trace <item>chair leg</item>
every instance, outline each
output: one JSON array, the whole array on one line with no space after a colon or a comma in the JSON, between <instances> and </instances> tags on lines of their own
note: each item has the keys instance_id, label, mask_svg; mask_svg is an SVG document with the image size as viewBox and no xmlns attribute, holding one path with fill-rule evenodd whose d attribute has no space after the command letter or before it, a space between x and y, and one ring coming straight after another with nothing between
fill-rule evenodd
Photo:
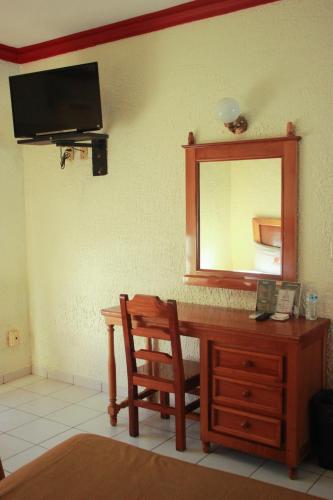
<instances>
[{"instance_id":1,"label":"chair leg","mask_svg":"<svg viewBox=\"0 0 333 500\"><path fill-rule=\"evenodd\" d=\"M138 393L137 387L133 386L129 391L128 403L129 415L129 433L131 437L137 437L139 434L139 426L138 411L138 407L134 406L134 400L137 399Z\"/></svg>"},{"instance_id":2,"label":"chair leg","mask_svg":"<svg viewBox=\"0 0 333 500\"><path fill-rule=\"evenodd\" d=\"M176 451L184 451L186 448L185 420L185 401L184 394L180 395L175 394L175 406L176 412L175 416L176 430Z\"/></svg>"},{"instance_id":3,"label":"chair leg","mask_svg":"<svg viewBox=\"0 0 333 500\"><path fill-rule=\"evenodd\" d=\"M161 404L163 408L168 407L170 404L170 397L169 393L160 391L160 404ZM170 417L170 415L166 413L161 410L161 418L164 419L169 419Z\"/></svg>"}]
</instances>

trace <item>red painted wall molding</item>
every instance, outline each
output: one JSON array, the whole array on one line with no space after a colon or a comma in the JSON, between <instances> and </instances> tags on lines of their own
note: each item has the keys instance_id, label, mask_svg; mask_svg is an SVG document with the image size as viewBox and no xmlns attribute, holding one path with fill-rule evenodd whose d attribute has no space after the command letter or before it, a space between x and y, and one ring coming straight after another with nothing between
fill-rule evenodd
<instances>
[{"instance_id":1,"label":"red painted wall molding","mask_svg":"<svg viewBox=\"0 0 333 500\"><path fill-rule=\"evenodd\" d=\"M6 45L0 44L0 60L8 61L9 62L18 63L19 51L21 49L14 48Z\"/></svg>"},{"instance_id":2,"label":"red painted wall molding","mask_svg":"<svg viewBox=\"0 0 333 500\"><path fill-rule=\"evenodd\" d=\"M225 14L249 8L282 0L192 0L192 1L173 7L149 14L73 34L48 41L16 49L0 45L0 58L21 64L66 53L122 39L147 33L182 24L202 19ZM6 47L8 54L1 51L1 47Z\"/></svg>"}]
</instances>

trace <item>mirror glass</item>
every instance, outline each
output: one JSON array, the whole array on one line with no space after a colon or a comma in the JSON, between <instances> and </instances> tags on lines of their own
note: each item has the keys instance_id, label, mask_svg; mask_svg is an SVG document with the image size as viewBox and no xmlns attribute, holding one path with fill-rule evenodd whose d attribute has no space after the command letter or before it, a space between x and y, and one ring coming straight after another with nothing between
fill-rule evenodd
<instances>
[{"instance_id":1,"label":"mirror glass","mask_svg":"<svg viewBox=\"0 0 333 500\"><path fill-rule=\"evenodd\" d=\"M199 162L199 213L200 217L199 228L199 254L200 270L221 270L280 275L281 271L281 201L282 171L281 158L257 159L208 162Z\"/></svg>"}]
</instances>

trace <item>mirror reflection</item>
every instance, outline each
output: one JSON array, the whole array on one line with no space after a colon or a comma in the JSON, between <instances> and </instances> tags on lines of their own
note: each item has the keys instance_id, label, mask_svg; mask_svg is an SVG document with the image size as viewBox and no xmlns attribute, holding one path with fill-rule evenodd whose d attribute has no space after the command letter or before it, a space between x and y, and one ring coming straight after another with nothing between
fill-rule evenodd
<instances>
[{"instance_id":1,"label":"mirror reflection","mask_svg":"<svg viewBox=\"0 0 333 500\"><path fill-rule=\"evenodd\" d=\"M281 186L282 182L281 167L281 158L267 158L261 159L209 162L201 162L199 166L200 226L200 269L222 270L271 274L276 275L281 274Z\"/></svg>"}]
</instances>

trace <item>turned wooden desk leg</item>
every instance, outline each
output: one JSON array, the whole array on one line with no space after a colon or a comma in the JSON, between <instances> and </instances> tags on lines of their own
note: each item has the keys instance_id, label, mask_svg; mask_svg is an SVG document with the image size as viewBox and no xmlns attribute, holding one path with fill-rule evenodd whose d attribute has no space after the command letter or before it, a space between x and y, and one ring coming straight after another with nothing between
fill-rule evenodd
<instances>
[{"instance_id":1,"label":"turned wooden desk leg","mask_svg":"<svg viewBox=\"0 0 333 500\"><path fill-rule=\"evenodd\" d=\"M209 453L210 451L210 442L206 442L202 441L202 448L204 453Z\"/></svg>"},{"instance_id":2,"label":"turned wooden desk leg","mask_svg":"<svg viewBox=\"0 0 333 500\"><path fill-rule=\"evenodd\" d=\"M297 467L289 467L288 470L288 474L289 478L293 480L296 479L297 479Z\"/></svg>"},{"instance_id":3,"label":"turned wooden desk leg","mask_svg":"<svg viewBox=\"0 0 333 500\"><path fill-rule=\"evenodd\" d=\"M114 325L108 325L109 339L109 349L108 370L109 392L109 402L108 411L110 418L110 422L112 426L117 426L117 415L119 411L119 407L116 402L117 395L116 392L116 368L114 348Z\"/></svg>"}]
</instances>

